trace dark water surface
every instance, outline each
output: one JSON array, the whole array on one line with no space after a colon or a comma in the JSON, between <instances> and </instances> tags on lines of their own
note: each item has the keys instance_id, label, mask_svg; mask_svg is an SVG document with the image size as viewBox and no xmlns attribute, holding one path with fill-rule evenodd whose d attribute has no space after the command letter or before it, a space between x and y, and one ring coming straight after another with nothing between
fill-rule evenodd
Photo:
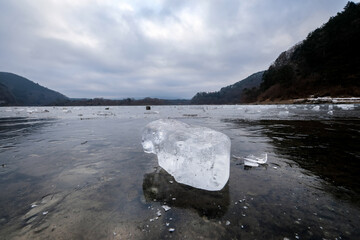
<instances>
[{"instance_id":1,"label":"dark water surface","mask_svg":"<svg viewBox=\"0 0 360 240\"><path fill-rule=\"evenodd\" d=\"M0 108L0 239L201 239L360 239L360 114L360 105L300 105L296 106L203 106L158 107L146 112L144 107L114 107L107 111L103 108ZM144 153L141 144L141 130L148 123L156 119L169 117L193 124L205 126L224 133L230 137L232 142L232 157L229 183L219 192L211 192L192 188L175 182L173 178L158 166L156 156ZM268 153L268 164L255 168L244 167L242 159L251 154L257 155ZM172 208L167 211L162 208L163 204Z\"/></svg>"}]
</instances>

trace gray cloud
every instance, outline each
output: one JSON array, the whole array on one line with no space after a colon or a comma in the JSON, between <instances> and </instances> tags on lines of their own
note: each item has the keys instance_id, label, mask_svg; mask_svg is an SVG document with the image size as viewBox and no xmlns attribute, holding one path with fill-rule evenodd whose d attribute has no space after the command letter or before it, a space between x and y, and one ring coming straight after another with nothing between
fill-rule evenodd
<instances>
[{"instance_id":1,"label":"gray cloud","mask_svg":"<svg viewBox=\"0 0 360 240\"><path fill-rule=\"evenodd\" d=\"M85 0L79 1L64 0L60 1L38 0L5 0L0 2L1 13L0 18L0 71L8 71L22 75L40 84L61 92L70 97L103 97L107 98L144 97L189 98L199 91L213 91L240 80L254 72L266 69L280 53L306 37L308 33L321 25L343 8L347 1L332 0L298 1L273 0L269 1L237 1L233 0L215 1L166 0L148 1Z\"/></svg>"}]
</instances>

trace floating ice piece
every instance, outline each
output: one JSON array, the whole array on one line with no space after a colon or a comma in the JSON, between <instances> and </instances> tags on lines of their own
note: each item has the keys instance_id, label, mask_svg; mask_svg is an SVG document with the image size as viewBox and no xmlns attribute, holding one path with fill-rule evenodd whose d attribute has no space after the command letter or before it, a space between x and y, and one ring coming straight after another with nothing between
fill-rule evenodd
<instances>
[{"instance_id":1,"label":"floating ice piece","mask_svg":"<svg viewBox=\"0 0 360 240\"><path fill-rule=\"evenodd\" d=\"M177 182L188 185L193 187L211 191L221 190L225 185L229 179L230 163L230 153L231 141L226 135L208 128L197 126L189 125L179 121L168 119L162 119L149 123L144 129L142 137L142 144L145 152L157 154L159 165L175 178Z\"/></svg>"},{"instance_id":2,"label":"floating ice piece","mask_svg":"<svg viewBox=\"0 0 360 240\"><path fill-rule=\"evenodd\" d=\"M175 228L169 228L169 232L174 232L175 230Z\"/></svg>"},{"instance_id":3,"label":"floating ice piece","mask_svg":"<svg viewBox=\"0 0 360 240\"><path fill-rule=\"evenodd\" d=\"M245 158L244 159L244 164L245 166L258 167L260 163L261 164L265 164L267 161L267 153L263 153L265 154L261 154L260 157L257 157L253 155L250 155Z\"/></svg>"},{"instance_id":4,"label":"floating ice piece","mask_svg":"<svg viewBox=\"0 0 360 240\"><path fill-rule=\"evenodd\" d=\"M314 106L312 109L312 110L317 111L321 110L320 109L320 106Z\"/></svg>"},{"instance_id":5,"label":"floating ice piece","mask_svg":"<svg viewBox=\"0 0 360 240\"><path fill-rule=\"evenodd\" d=\"M161 216L161 211L159 209L156 214L157 214L158 217Z\"/></svg>"},{"instance_id":6,"label":"floating ice piece","mask_svg":"<svg viewBox=\"0 0 360 240\"><path fill-rule=\"evenodd\" d=\"M162 207L165 211L166 212L170 210L172 208L166 205L163 205Z\"/></svg>"},{"instance_id":7,"label":"floating ice piece","mask_svg":"<svg viewBox=\"0 0 360 240\"><path fill-rule=\"evenodd\" d=\"M47 215L48 213L48 211L46 211L42 212L43 215Z\"/></svg>"},{"instance_id":8,"label":"floating ice piece","mask_svg":"<svg viewBox=\"0 0 360 240\"><path fill-rule=\"evenodd\" d=\"M288 116L289 115L289 111L281 111L277 114L280 116Z\"/></svg>"},{"instance_id":9,"label":"floating ice piece","mask_svg":"<svg viewBox=\"0 0 360 240\"><path fill-rule=\"evenodd\" d=\"M337 107L343 110L353 110L354 109L354 105L352 104L341 104L337 105Z\"/></svg>"},{"instance_id":10,"label":"floating ice piece","mask_svg":"<svg viewBox=\"0 0 360 240\"><path fill-rule=\"evenodd\" d=\"M144 112L144 114L159 114L159 111L149 111L151 112L147 111L149 112Z\"/></svg>"}]
</instances>

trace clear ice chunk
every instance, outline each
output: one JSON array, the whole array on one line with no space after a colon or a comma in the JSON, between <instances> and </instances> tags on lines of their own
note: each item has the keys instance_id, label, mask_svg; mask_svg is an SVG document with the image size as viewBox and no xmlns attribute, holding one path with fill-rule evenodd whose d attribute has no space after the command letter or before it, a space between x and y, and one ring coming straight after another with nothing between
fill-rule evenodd
<instances>
[{"instance_id":1,"label":"clear ice chunk","mask_svg":"<svg viewBox=\"0 0 360 240\"><path fill-rule=\"evenodd\" d=\"M261 164L265 164L267 161L267 153L263 153L265 154L261 154L259 157L253 156L255 155L250 155L244 158L244 165L246 166L257 167Z\"/></svg>"},{"instance_id":2,"label":"clear ice chunk","mask_svg":"<svg viewBox=\"0 0 360 240\"><path fill-rule=\"evenodd\" d=\"M222 189L229 179L230 163L230 155L231 141L227 135L205 127L190 125L176 120L168 119L161 119L152 122L147 125L143 131L142 140L143 149L147 153L153 153L157 155L159 165L170 174L172 175L177 182L188 185L193 187L211 191L217 191Z\"/></svg>"},{"instance_id":3,"label":"clear ice chunk","mask_svg":"<svg viewBox=\"0 0 360 240\"><path fill-rule=\"evenodd\" d=\"M166 205L162 205L162 207L165 211L166 212L170 210L172 208Z\"/></svg>"}]
</instances>

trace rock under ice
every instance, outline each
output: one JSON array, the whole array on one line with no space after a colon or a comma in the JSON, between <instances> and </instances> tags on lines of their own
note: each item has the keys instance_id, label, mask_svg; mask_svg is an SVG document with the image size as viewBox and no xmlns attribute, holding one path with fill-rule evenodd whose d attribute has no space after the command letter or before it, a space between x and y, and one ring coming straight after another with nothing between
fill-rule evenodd
<instances>
[{"instance_id":1,"label":"rock under ice","mask_svg":"<svg viewBox=\"0 0 360 240\"><path fill-rule=\"evenodd\" d=\"M149 123L144 129L142 137L142 145L146 153L153 153L157 155L159 165L175 178L177 182L188 185L193 187L211 191L221 190L228 181L230 168L230 154L231 142L228 136L224 134L205 127L190 125L176 120L166 119L161 119Z\"/></svg>"}]
</instances>

